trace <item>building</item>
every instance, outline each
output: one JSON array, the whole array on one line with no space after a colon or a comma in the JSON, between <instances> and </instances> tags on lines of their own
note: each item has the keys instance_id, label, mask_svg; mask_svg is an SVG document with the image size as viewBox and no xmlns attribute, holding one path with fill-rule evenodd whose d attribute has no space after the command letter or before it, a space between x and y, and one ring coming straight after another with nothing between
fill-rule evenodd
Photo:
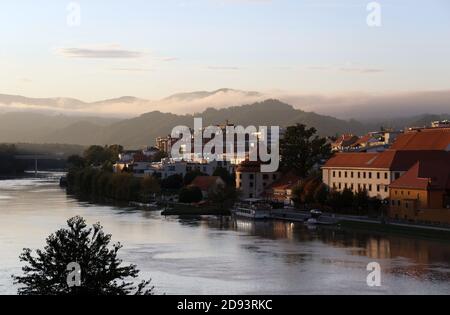
<instances>
[{"instance_id":1,"label":"building","mask_svg":"<svg viewBox=\"0 0 450 315\"><path fill-rule=\"evenodd\" d=\"M294 187L300 184L301 178L294 173L290 172L283 175L276 181L269 186L264 193L264 197L268 200L279 202L283 203L287 205L293 205L293 198L292 194Z\"/></svg>"},{"instance_id":2,"label":"building","mask_svg":"<svg viewBox=\"0 0 450 315\"><path fill-rule=\"evenodd\" d=\"M343 135L342 135L335 141L331 144L332 150L336 152L337 151L341 152L342 151L349 151L354 144L360 139L356 136L352 134L345 134Z\"/></svg>"},{"instance_id":3,"label":"building","mask_svg":"<svg viewBox=\"0 0 450 315\"><path fill-rule=\"evenodd\" d=\"M396 150L431 150L450 151L450 128L421 128L417 129L410 130L398 137L391 147L391 149Z\"/></svg>"},{"instance_id":4,"label":"building","mask_svg":"<svg viewBox=\"0 0 450 315\"><path fill-rule=\"evenodd\" d=\"M279 179L280 175L278 172L270 173L261 173L261 163L259 162L244 161L237 167L236 172L236 187L241 193L241 199L257 198L261 198L266 190L271 184Z\"/></svg>"},{"instance_id":5,"label":"building","mask_svg":"<svg viewBox=\"0 0 450 315\"><path fill-rule=\"evenodd\" d=\"M450 154L448 153L444 158L418 162L402 176L390 185L390 206L389 215L391 218L405 220L413 222L440 224L450 224Z\"/></svg>"},{"instance_id":6,"label":"building","mask_svg":"<svg viewBox=\"0 0 450 315\"><path fill-rule=\"evenodd\" d=\"M433 127L431 128L450 128L450 121L448 120L444 120L442 121L436 121L432 122L431 126Z\"/></svg>"},{"instance_id":7,"label":"building","mask_svg":"<svg viewBox=\"0 0 450 315\"><path fill-rule=\"evenodd\" d=\"M431 161L440 159L447 153L444 151L422 151L418 150L406 151L387 150L380 153L339 153L327 161L325 165L322 167L323 181L331 190L342 191L347 188L355 192L366 190L370 197L376 197L382 199L386 199L390 197L389 192L389 185L407 172L413 165L419 161Z\"/></svg>"},{"instance_id":8,"label":"building","mask_svg":"<svg viewBox=\"0 0 450 315\"><path fill-rule=\"evenodd\" d=\"M217 176L197 176L191 184L190 186L197 187L202 191L203 197L203 198L207 198L210 193L218 190L225 187L226 183L223 181L221 177Z\"/></svg>"},{"instance_id":9,"label":"building","mask_svg":"<svg viewBox=\"0 0 450 315\"><path fill-rule=\"evenodd\" d=\"M390 197L389 190L389 185L402 176L414 166L417 162L438 161L444 159L450 148L450 129L440 128L442 129L428 129L409 131L398 136L391 148L383 152L347 153L338 153L326 162L322 169L324 183L331 189L342 191L346 188L350 189L355 192L362 190L366 190L370 197L376 197L382 199L386 199Z\"/></svg>"},{"instance_id":10,"label":"building","mask_svg":"<svg viewBox=\"0 0 450 315\"><path fill-rule=\"evenodd\" d=\"M211 177L218 168L223 168L227 170L230 174L234 173L235 168L230 162L224 161L214 161L210 162L204 161L201 163L197 162L175 161L168 158L164 158L161 162L155 163L151 163L148 167L144 172L145 175L150 175L165 179L171 176L175 175L179 175L183 177L188 173L193 172L200 172Z\"/></svg>"}]
</instances>

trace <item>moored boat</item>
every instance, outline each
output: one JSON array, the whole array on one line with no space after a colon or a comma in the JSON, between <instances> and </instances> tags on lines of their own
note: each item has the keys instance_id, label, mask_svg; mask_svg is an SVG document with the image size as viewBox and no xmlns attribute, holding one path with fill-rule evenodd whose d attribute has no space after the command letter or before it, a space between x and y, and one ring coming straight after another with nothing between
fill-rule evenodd
<instances>
[{"instance_id":1,"label":"moored boat","mask_svg":"<svg viewBox=\"0 0 450 315\"><path fill-rule=\"evenodd\" d=\"M238 217L242 217L255 220L262 220L271 218L272 207L268 204L262 200L258 199L246 199L236 204L232 210L232 214Z\"/></svg>"}]
</instances>

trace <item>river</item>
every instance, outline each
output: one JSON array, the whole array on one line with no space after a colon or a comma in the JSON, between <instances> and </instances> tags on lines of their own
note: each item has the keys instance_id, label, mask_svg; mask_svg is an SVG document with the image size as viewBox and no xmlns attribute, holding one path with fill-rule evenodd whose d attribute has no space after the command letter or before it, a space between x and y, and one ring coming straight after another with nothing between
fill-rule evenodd
<instances>
[{"instance_id":1,"label":"river","mask_svg":"<svg viewBox=\"0 0 450 315\"><path fill-rule=\"evenodd\" d=\"M79 201L67 195L58 185L57 174L41 174L40 178L5 180L0 181L0 294L15 294L17 289L11 280L11 274L20 274L21 268L18 257L23 248L42 248L48 235L65 225L66 219L81 214L90 224L101 222L106 232L112 234L114 242L121 242L124 247L119 254L125 262L136 264L141 271L141 278L151 278L157 294L361 294L450 294L450 242L365 231L341 230L337 228L309 228L299 223L277 222L264 222L256 223L228 218L203 217L195 218L162 217L159 212L142 211L138 209L96 205ZM377 262L381 267L381 287L368 287L366 280L368 275L367 264Z\"/></svg>"}]
</instances>

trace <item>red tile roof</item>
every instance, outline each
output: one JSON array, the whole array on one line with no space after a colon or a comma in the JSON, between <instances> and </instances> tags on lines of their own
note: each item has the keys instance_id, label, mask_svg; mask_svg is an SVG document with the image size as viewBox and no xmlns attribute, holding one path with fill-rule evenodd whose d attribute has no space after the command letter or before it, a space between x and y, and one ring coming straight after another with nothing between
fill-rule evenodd
<instances>
[{"instance_id":1,"label":"red tile roof","mask_svg":"<svg viewBox=\"0 0 450 315\"><path fill-rule=\"evenodd\" d=\"M291 189L301 181L301 178L294 173L293 172L289 172L281 177L280 179L268 187L268 189L277 190L284 190Z\"/></svg>"},{"instance_id":2,"label":"red tile roof","mask_svg":"<svg viewBox=\"0 0 450 315\"><path fill-rule=\"evenodd\" d=\"M417 162L412 168L401 177L392 183L391 182L390 188L405 188L427 190L446 190L450 189L450 159L448 155L447 158L433 161L430 160Z\"/></svg>"},{"instance_id":3,"label":"red tile roof","mask_svg":"<svg viewBox=\"0 0 450 315\"><path fill-rule=\"evenodd\" d=\"M355 143L359 138L357 136L350 134L343 134L345 135L341 135L332 145L334 147L348 147Z\"/></svg>"},{"instance_id":4,"label":"red tile roof","mask_svg":"<svg viewBox=\"0 0 450 315\"><path fill-rule=\"evenodd\" d=\"M399 150L444 150L450 151L450 128L432 128L430 129L422 129L420 130L407 132L398 136L396 140L390 149Z\"/></svg>"},{"instance_id":5,"label":"red tile roof","mask_svg":"<svg viewBox=\"0 0 450 315\"><path fill-rule=\"evenodd\" d=\"M386 155L383 155L379 153L337 153L336 155L327 161L323 168L338 168L340 167L345 168L389 168L390 165L389 160Z\"/></svg>"},{"instance_id":6,"label":"red tile roof","mask_svg":"<svg viewBox=\"0 0 450 315\"><path fill-rule=\"evenodd\" d=\"M388 169L394 171L408 171L417 161L438 161L447 157L449 153L444 151L405 151L387 150L381 153L339 153L325 163L324 168L345 168L380 169Z\"/></svg>"},{"instance_id":7,"label":"red tile roof","mask_svg":"<svg viewBox=\"0 0 450 315\"><path fill-rule=\"evenodd\" d=\"M223 182L223 180L218 176L197 176L191 184L191 186L194 186L199 188L203 191L207 191L214 187L218 182Z\"/></svg>"}]
</instances>

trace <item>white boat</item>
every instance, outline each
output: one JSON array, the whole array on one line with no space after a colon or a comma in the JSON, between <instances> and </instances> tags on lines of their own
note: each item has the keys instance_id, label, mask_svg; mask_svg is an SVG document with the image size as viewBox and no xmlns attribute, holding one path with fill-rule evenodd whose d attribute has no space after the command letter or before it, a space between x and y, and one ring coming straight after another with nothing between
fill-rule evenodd
<instances>
[{"instance_id":1,"label":"white boat","mask_svg":"<svg viewBox=\"0 0 450 315\"><path fill-rule=\"evenodd\" d=\"M317 225L322 223L319 220L322 215L322 212L318 210L311 210L310 213L311 217L306 221L306 224L311 225Z\"/></svg>"},{"instance_id":2,"label":"white boat","mask_svg":"<svg viewBox=\"0 0 450 315\"><path fill-rule=\"evenodd\" d=\"M238 217L242 217L251 219L256 220L260 220L269 219L271 216L271 212L272 208L270 205L259 199L246 199L236 204L232 210L232 214Z\"/></svg>"}]
</instances>

